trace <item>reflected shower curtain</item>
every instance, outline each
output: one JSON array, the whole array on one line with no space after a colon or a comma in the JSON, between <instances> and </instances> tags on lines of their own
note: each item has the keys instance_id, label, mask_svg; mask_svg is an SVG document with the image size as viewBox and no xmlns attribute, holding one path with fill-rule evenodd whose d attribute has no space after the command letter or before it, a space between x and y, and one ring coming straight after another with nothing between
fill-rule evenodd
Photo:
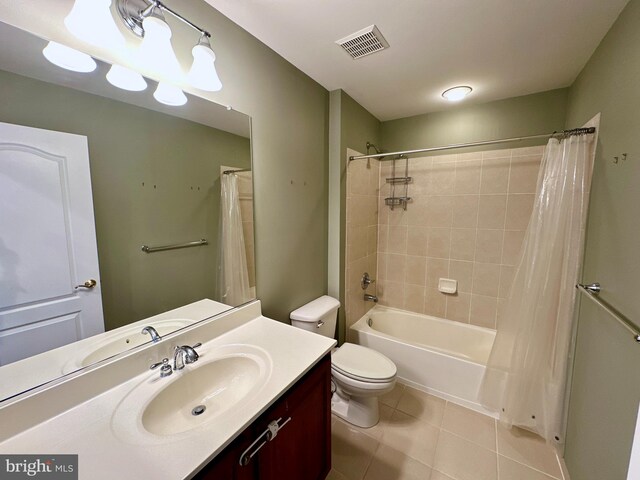
<instances>
[{"instance_id":1,"label":"reflected shower curtain","mask_svg":"<svg viewBox=\"0 0 640 480\"><path fill-rule=\"evenodd\" d=\"M480 391L480 400L485 407L500 413L500 419L504 424L522 426L536 432L549 442L564 442L561 436L564 407L564 398L576 292L575 285L578 281L582 259L586 216L593 163L592 146L594 135L575 135L561 140L553 138L548 142L538 176L537 191L532 214L523 242L510 293L498 325L498 330Z\"/></svg>"},{"instance_id":2,"label":"reflected shower curtain","mask_svg":"<svg viewBox=\"0 0 640 480\"><path fill-rule=\"evenodd\" d=\"M220 236L218 262L217 300L227 305L236 306L251 300L244 239L237 181L237 176L233 174L221 174L221 197Z\"/></svg>"}]
</instances>

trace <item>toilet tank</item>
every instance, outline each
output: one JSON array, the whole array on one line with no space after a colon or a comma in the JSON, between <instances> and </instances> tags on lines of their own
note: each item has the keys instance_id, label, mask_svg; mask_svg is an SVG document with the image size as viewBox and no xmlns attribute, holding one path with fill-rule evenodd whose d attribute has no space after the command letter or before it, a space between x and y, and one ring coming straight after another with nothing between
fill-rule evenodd
<instances>
[{"instance_id":1,"label":"toilet tank","mask_svg":"<svg viewBox=\"0 0 640 480\"><path fill-rule=\"evenodd\" d=\"M335 298L325 295L314 300L306 304L291 312L290 318L294 327L301 328L330 338L334 337L337 318L337 313L341 303Z\"/></svg>"}]
</instances>

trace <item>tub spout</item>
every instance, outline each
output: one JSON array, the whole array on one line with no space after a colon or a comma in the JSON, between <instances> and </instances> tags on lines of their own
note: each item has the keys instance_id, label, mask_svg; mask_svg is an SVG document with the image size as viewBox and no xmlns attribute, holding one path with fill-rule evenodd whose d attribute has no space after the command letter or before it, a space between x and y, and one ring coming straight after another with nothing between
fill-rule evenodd
<instances>
[{"instance_id":1,"label":"tub spout","mask_svg":"<svg viewBox=\"0 0 640 480\"><path fill-rule=\"evenodd\" d=\"M375 303L379 302L378 301L378 299L376 295L366 294L364 294L364 300L367 301L372 301Z\"/></svg>"}]
</instances>

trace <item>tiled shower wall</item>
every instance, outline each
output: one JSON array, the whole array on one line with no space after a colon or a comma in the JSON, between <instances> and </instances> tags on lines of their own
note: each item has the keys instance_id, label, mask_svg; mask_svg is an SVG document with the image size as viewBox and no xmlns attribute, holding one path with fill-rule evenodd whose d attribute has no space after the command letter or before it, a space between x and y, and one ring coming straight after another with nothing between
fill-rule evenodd
<instances>
[{"instance_id":1,"label":"tiled shower wall","mask_svg":"<svg viewBox=\"0 0 640 480\"><path fill-rule=\"evenodd\" d=\"M390 195L390 188L385 179L392 176L392 162L381 162L378 204L377 293L381 304L495 329L499 310L507 296L522 241L531 213L543 147L522 148L409 159L409 174L413 179L408 192L412 200L405 211L397 206L392 212L383 199ZM359 170L366 167L366 161L352 161L350 176L353 208L349 208L352 246L347 248L347 288L353 292L356 279L365 265L372 272L371 250L375 242L371 231L373 223L370 197L374 191L372 175L374 167L364 177ZM439 292L437 286L440 277L458 280L458 292L452 295ZM404 176L404 160L396 162L396 176ZM366 222L367 255L359 243L364 242L365 228L359 222ZM364 307L352 307L356 319L364 313Z\"/></svg>"},{"instance_id":2,"label":"tiled shower wall","mask_svg":"<svg viewBox=\"0 0 640 480\"><path fill-rule=\"evenodd\" d=\"M376 160L359 160L347 163L346 221L345 284L345 310L347 329L375 304L363 300L364 292L360 285L361 278L364 272L368 272L373 280L377 278L377 259L378 243L377 239L378 219L378 186L380 175L380 162ZM375 294L375 283L367 289L367 293ZM360 155L356 151L348 150L347 155Z\"/></svg>"}]
</instances>

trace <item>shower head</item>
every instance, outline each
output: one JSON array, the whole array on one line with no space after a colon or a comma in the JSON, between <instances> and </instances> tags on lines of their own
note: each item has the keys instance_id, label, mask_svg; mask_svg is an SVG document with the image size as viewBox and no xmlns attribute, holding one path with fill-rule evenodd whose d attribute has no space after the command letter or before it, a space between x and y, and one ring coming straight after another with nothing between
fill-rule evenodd
<instances>
[{"instance_id":1,"label":"shower head","mask_svg":"<svg viewBox=\"0 0 640 480\"><path fill-rule=\"evenodd\" d=\"M368 155L370 148L373 148L376 152L378 154L382 153L375 145L369 142L367 142L366 144L367 152Z\"/></svg>"}]
</instances>

